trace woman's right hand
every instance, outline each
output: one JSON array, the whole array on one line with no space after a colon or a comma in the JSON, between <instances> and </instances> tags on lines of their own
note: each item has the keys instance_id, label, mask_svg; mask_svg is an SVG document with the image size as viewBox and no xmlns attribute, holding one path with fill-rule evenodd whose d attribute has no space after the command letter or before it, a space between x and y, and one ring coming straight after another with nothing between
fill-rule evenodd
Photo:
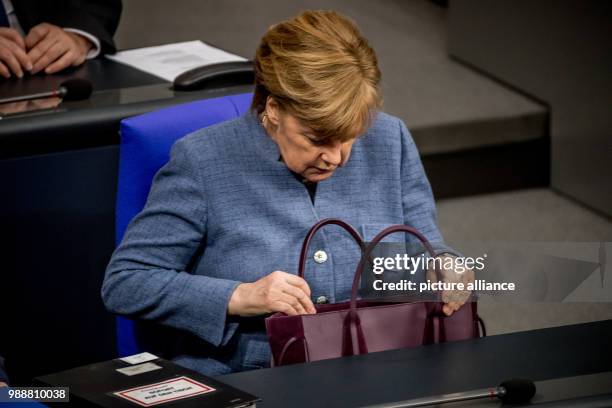
<instances>
[{"instance_id":1,"label":"woman's right hand","mask_svg":"<svg viewBox=\"0 0 612 408\"><path fill-rule=\"evenodd\" d=\"M242 283L237 286L230 299L228 306L228 315L253 316L276 312L280 312L290 315L315 314L316 310L310 298L311 292L307 282L298 276L282 271L276 271L252 283Z\"/></svg>"}]
</instances>

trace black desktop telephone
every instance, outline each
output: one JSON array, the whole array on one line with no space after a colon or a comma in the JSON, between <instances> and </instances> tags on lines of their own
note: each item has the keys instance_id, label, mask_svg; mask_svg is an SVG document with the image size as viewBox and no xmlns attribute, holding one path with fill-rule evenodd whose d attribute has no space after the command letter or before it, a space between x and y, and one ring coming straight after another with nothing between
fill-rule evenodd
<instances>
[{"instance_id":1,"label":"black desktop telephone","mask_svg":"<svg viewBox=\"0 0 612 408\"><path fill-rule=\"evenodd\" d=\"M173 82L173 89L177 91L188 91L202 89L206 87L219 87L225 85L231 86L234 85L248 85L254 83L254 75L252 61L234 61L232 62L227 62L212 64L194 68L179 75Z\"/></svg>"}]
</instances>

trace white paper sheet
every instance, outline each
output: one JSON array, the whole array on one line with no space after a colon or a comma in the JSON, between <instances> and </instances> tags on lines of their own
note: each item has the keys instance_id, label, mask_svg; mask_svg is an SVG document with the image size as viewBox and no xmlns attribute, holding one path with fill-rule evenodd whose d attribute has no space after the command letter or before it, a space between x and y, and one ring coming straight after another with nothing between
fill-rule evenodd
<instances>
[{"instance_id":1,"label":"white paper sheet","mask_svg":"<svg viewBox=\"0 0 612 408\"><path fill-rule=\"evenodd\" d=\"M230 61L243 61L247 59L208 45L198 40L151 47L142 48L124 51L119 52L113 55L107 55L106 57L114 61L128 65L140 70L162 78L168 81L173 81L177 76L186 71L193 68L204 65Z\"/></svg>"},{"instance_id":2,"label":"white paper sheet","mask_svg":"<svg viewBox=\"0 0 612 408\"><path fill-rule=\"evenodd\" d=\"M124 357L119 359L129 364L138 364L158 359L159 357L151 353L147 352L143 352L143 353L136 354L129 356Z\"/></svg>"}]
</instances>

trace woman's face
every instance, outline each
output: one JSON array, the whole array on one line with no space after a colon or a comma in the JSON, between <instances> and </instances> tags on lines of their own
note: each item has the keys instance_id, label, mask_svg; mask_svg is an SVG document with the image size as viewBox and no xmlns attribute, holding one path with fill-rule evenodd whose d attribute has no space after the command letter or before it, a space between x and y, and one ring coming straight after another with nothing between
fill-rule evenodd
<instances>
[{"instance_id":1,"label":"woman's face","mask_svg":"<svg viewBox=\"0 0 612 408\"><path fill-rule=\"evenodd\" d=\"M329 178L337 168L345 165L348 161L355 138L345 142L334 142L326 144L317 143L317 135L290 114L286 112L282 112L277 109L266 109L266 117L263 122L265 129L278 146L283 160L289 169L311 182L318 182Z\"/></svg>"}]
</instances>

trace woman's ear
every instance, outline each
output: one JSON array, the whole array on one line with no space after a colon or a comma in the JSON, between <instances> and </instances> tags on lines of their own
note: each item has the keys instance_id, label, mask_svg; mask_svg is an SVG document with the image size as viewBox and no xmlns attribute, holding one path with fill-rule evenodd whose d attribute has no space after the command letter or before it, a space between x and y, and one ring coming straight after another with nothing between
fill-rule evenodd
<instances>
[{"instance_id":1,"label":"woman's ear","mask_svg":"<svg viewBox=\"0 0 612 408\"><path fill-rule=\"evenodd\" d=\"M277 102L272 96L268 96L266 102L265 110L264 111L268 119L273 126L278 126L280 119L280 107Z\"/></svg>"}]
</instances>

